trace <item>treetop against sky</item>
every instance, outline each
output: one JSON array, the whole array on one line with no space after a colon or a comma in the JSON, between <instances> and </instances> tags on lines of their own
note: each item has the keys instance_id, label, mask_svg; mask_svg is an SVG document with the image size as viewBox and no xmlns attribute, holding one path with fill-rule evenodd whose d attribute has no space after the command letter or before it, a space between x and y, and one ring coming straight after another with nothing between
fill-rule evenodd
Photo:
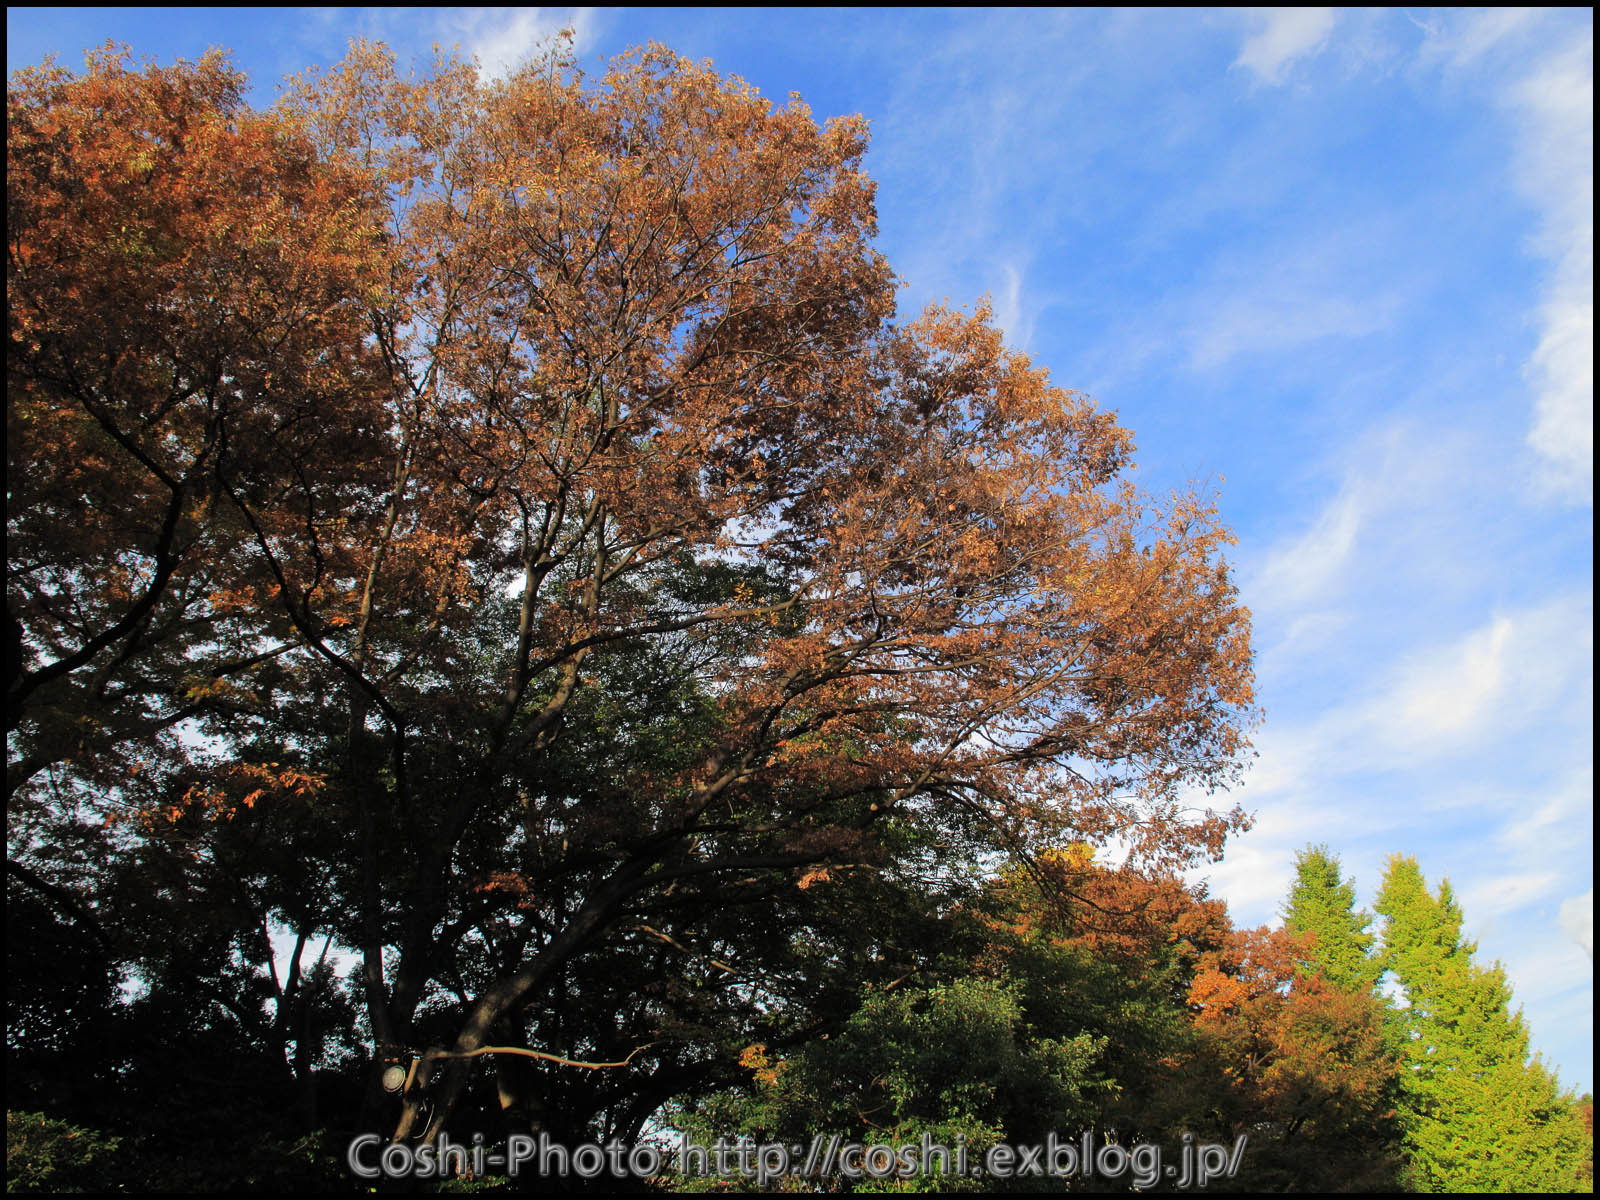
<instances>
[{"instance_id":1,"label":"treetop against sky","mask_svg":"<svg viewBox=\"0 0 1600 1200\"><path fill-rule=\"evenodd\" d=\"M339 60L352 36L382 39L405 57L456 44L497 74L565 24L583 64L656 40L781 99L797 91L816 115L863 114L883 251L904 280L900 311L988 294L1008 342L1110 411L1136 437L1141 484L1157 494L1195 482L1215 486L1255 639L1257 694L1265 713L1253 769L1235 796L1258 820L1207 873L1241 924L1273 919L1305 843L1330 843L1370 906L1386 855L1403 850L1452 881L1483 959L1503 961L1537 1047L1580 1089L1592 1088L1592 21L1587 12L926 13L567 10L11 10L7 20L10 69L56 54L68 67L109 38L165 62L224 46L249 77L253 104L270 104L282 76Z\"/></svg>"}]
</instances>

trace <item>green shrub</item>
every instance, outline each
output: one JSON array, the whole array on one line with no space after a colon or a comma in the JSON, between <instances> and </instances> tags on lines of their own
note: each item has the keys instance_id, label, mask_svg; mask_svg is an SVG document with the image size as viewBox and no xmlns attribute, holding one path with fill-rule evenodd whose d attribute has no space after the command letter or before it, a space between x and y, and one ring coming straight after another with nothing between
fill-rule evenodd
<instances>
[{"instance_id":1,"label":"green shrub","mask_svg":"<svg viewBox=\"0 0 1600 1200\"><path fill-rule=\"evenodd\" d=\"M117 1150L120 1139L82 1128L37 1113L8 1111L6 1119L6 1191L11 1192L70 1192L103 1190L103 1179L110 1160Z\"/></svg>"}]
</instances>

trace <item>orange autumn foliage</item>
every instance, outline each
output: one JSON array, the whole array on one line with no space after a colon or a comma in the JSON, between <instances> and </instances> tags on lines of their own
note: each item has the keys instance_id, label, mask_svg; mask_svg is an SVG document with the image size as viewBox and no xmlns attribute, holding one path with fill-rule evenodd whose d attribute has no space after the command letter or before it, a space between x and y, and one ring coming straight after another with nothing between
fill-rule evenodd
<instances>
[{"instance_id":1,"label":"orange autumn foliage","mask_svg":"<svg viewBox=\"0 0 1600 1200\"><path fill-rule=\"evenodd\" d=\"M540 935L466 1007L456 1048L465 1055L558 968L652 898L780 873L791 889L878 861L874 835L888 823L969 830L1022 855L1059 843L1121 844L1151 872L1214 856L1245 817L1179 802L1237 778L1255 715L1248 622L1223 553L1231 541L1208 495L1145 496L1129 480L1132 434L1005 342L987 305L897 317L894 274L879 251L863 120L826 121L656 46L624 57L594 80L555 50L498 83L448 57L407 75L381 46L357 44L337 68L301 78L272 113L250 112L224 59L138 71L106 51L79 77L51 67L23 74L9 98L11 535L21 563L8 592L22 667L8 690L21 788L59 762L152 806L198 771L176 729L188 722L242 762L255 736L326 757L354 844L368 1020L377 1041L400 1043L445 956L437 939L466 891L513 912L537 902ZM555 756L584 753L611 662L654 657L682 670L698 714L650 761L597 765L580 798L537 793ZM152 764L136 787L112 775L117 756Z\"/></svg>"},{"instance_id":2,"label":"orange autumn foliage","mask_svg":"<svg viewBox=\"0 0 1600 1200\"><path fill-rule=\"evenodd\" d=\"M1205 956L1188 993L1200 1039L1197 1060L1180 1064L1181 1071L1220 1071L1222 1094L1210 1101L1219 1128L1235 1134L1257 1127L1268 1131L1267 1153L1283 1159L1285 1178L1315 1177L1319 1172L1367 1182L1388 1179L1393 1172L1394 1106L1399 1057L1385 1035L1385 1007L1369 992L1339 990L1319 975L1307 977L1300 966L1307 956L1307 941L1277 929L1232 930L1226 946Z\"/></svg>"},{"instance_id":3,"label":"orange autumn foliage","mask_svg":"<svg viewBox=\"0 0 1600 1200\"><path fill-rule=\"evenodd\" d=\"M12 791L53 762L68 762L108 790L120 786L130 766L157 751L170 764L186 757L167 732L202 711L260 707L249 673L295 647L275 609L275 583L231 497L283 506L284 521L309 526L318 508L337 508L364 485L359 469L380 418L368 377L361 319L379 239L371 221L376 193L362 172L323 160L291 120L250 111L242 99L244 77L216 52L194 63L140 69L110 48L93 53L79 76L52 65L17 72L8 85L7 585L14 667L8 679L8 728L23 735L9 784Z\"/></svg>"}]
</instances>

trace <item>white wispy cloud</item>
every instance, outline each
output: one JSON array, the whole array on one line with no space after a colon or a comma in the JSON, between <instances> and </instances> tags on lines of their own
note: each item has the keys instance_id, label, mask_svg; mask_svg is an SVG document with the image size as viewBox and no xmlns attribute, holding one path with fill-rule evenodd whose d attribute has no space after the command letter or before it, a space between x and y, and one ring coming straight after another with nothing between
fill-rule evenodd
<instances>
[{"instance_id":1,"label":"white wispy cloud","mask_svg":"<svg viewBox=\"0 0 1600 1200\"><path fill-rule=\"evenodd\" d=\"M1480 726L1506 684L1509 652L1519 624L1510 617L1500 617L1439 652L1428 654L1407 673L1390 703L1383 706L1413 738L1436 739L1459 735Z\"/></svg>"},{"instance_id":2,"label":"white wispy cloud","mask_svg":"<svg viewBox=\"0 0 1600 1200\"><path fill-rule=\"evenodd\" d=\"M1289 69L1296 61L1314 54L1324 46L1335 25L1335 14L1331 8L1307 7L1303 8L1273 8L1254 10L1249 14L1254 30L1244 43L1233 66L1251 71L1263 83L1274 85L1282 82Z\"/></svg>"},{"instance_id":3,"label":"white wispy cloud","mask_svg":"<svg viewBox=\"0 0 1600 1200\"><path fill-rule=\"evenodd\" d=\"M1234 921L1242 927L1255 923L1271 921L1288 892L1293 876L1293 851L1301 843L1288 843L1252 836L1246 839L1236 839L1229 847L1222 863L1191 871L1189 876L1191 883L1202 877L1208 881L1213 895L1226 899Z\"/></svg>"},{"instance_id":4,"label":"white wispy cloud","mask_svg":"<svg viewBox=\"0 0 1600 1200\"><path fill-rule=\"evenodd\" d=\"M1586 998L1592 986L1592 887L1583 895L1571 894L1592 870L1593 770L1586 764L1554 779L1545 792L1511 793L1487 805L1501 825L1496 837L1478 844L1493 851L1472 856L1473 865L1462 874L1460 894L1469 932L1502 959L1515 982L1518 999L1546 1009L1576 995ZM1554 1037L1559 1030L1547 1024L1534 1033ZM1555 900L1565 893L1571 898L1558 905Z\"/></svg>"},{"instance_id":5,"label":"white wispy cloud","mask_svg":"<svg viewBox=\"0 0 1600 1200\"><path fill-rule=\"evenodd\" d=\"M1572 770L1547 799L1530 813L1526 809L1519 811L1503 828L1498 839L1505 853L1528 861L1548 854L1553 838L1560 839L1564 830L1570 830L1574 823L1593 813L1593 772L1591 768L1584 767Z\"/></svg>"},{"instance_id":6,"label":"white wispy cloud","mask_svg":"<svg viewBox=\"0 0 1600 1200\"><path fill-rule=\"evenodd\" d=\"M1525 370L1535 393L1535 413L1528 441L1545 460L1549 471L1544 490L1568 499L1591 502L1593 483L1593 308L1593 41L1549 55L1509 90L1509 101L1520 122L1520 142L1516 162L1517 185L1541 214L1541 229L1534 245L1552 266L1537 317L1541 338Z\"/></svg>"},{"instance_id":7,"label":"white wispy cloud","mask_svg":"<svg viewBox=\"0 0 1600 1200\"><path fill-rule=\"evenodd\" d=\"M1018 349L1027 349L1032 337L1035 315L1025 301L1023 292L1024 266L1020 262L1008 261L1000 264L1005 283L999 293L991 296L996 323L1005 334L1007 344Z\"/></svg>"},{"instance_id":8,"label":"white wispy cloud","mask_svg":"<svg viewBox=\"0 0 1600 1200\"><path fill-rule=\"evenodd\" d=\"M1252 606L1259 612L1280 614L1327 596L1332 582L1348 567L1369 502L1368 490L1353 480L1320 512L1309 528L1276 548L1247 586Z\"/></svg>"},{"instance_id":9,"label":"white wispy cloud","mask_svg":"<svg viewBox=\"0 0 1600 1200\"><path fill-rule=\"evenodd\" d=\"M1405 595L1410 608L1424 601L1436 607L1449 606L1455 593L1472 587L1472 552L1483 549L1474 522L1501 454L1494 442L1469 430L1452 430L1422 418L1395 419L1356 434L1328 454L1329 461L1311 468L1315 475L1335 474L1332 493L1319 507L1244 560L1243 594L1255 617L1262 640L1263 670L1271 675L1281 653L1315 649L1321 640L1345 628L1359 610L1380 606L1394 608L1397 595ZM1375 628L1370 610L1362 618L1365 630Z\"/></svg>"},{"instance_id":10,"label":"white wispy cloud","mask_svg":"<svg viewBox=\"0 0 1600 1200\"><path fill-rule=\"evenodd\" d=\"M1562 931L1592 959L1593 955L1593 920L1594 904L1593 887L1581 895L1572 897L1563 902L1559 911L1559 920Z\"/></svg>"},{"instance_id":11,"label":"white wispy cloud","mask_svg":"<svg viewBox=\"0 0 1600 1200\"><path fill-rule=\"evenodd\" d=\"M1418 54L1418 61L1425 67L1440 63L1450 69L1459 69L1473 65L1489 55L1515 44L1538 20L1540 14L1534 8L1505 8L1466 10L1424 20L1411 19L1423 29L1425 37Z\"/></svg>"},{"instance_id":12,"label":"white wispy cloud","mask_svg":"<svg viewBox=\"0 0 1600 1200\"><path fill-rule=\"evenodd\" d=\"M1548 497L1580 504L1593 503L1593 33L1564 15L1526 9L1493 9L1448 13L1424 24L1426 36L1416 58L1420 68L1439 68L1450 87L1484 88L1510 117L1515 146L1510 165L1511 182L1538 216L1538 227L1529 248L1548 265L1542 296L1529 321L1538 331L1538 342L1523 369L1533 394L1533 414L1526 440L1542 461L1535 489Z\"/></svg>"},{"instance_id":13,"label":"white wispy cloud","mask_svg":"<svg viewBox=\"0 0 1600 1200\"><path fill-rule=\"evenodd\" d=\"M583 53L594 37L596 10L588 7L558 8L475 7L448 10L438 19L443 40L455 41L468 54L476 58L483 73L492 78L504 77L525 62L564 29L572 32L575 52Z\"/></svg>"},{"instance_id":14,"label":"white wispy cloud","mask_svg":"<svg viewBox=\"0 0 1600 1200\"><path fill-rule=\"evenodd\" d=\"M1500 875L1481 880L1468 887L1460 896L1464 912L1476 914L1502 914L1522 908L1556 890L1561 884L1561 874L1553 869Z\"/></svg>"},{"instance_id":15,"label":"white wispy cloud","mask_svg":"<svg viewBox=\"0 0 1600 1200\"><path fill-rule=\"evenodd\" d=\"M1243 790L1246 806L1303 806L1312 814L1296 832L1315 832L1325 816L1329 833L1339 833L1339 809L1325 806L1324 795L1340 792L1340 781L1375 771L1397 776L1460 769L1462 764L1520 742L1528 730L1546 723L1582 722L1581 713L1593 702L1586 667L1592 651L1592 600L1587 592L1573 592L1541 602L1503 610L1460 632L1402 650L1388 664L1338 683L1345 699L1317 706L1299 718L1271 720L1255 740L1258 757ZM1549 822L1569 821L1578 796L1592 796L1592 782L1587 775L1545 815ZM1417 804L1421 809L1473 804L1473 798L1441 791L1436 778ZM1489 814L1505 801L1491 792L1482 801ZM1374 615L1348 617L1371 624ZM1519 805L1517 821L1526 821L1526 810Z\"/></svg>"},{"instance_id":16,"label":"white wispy cloud","mask_svg":"<svg viewBox=\"0 0 1600 1200\"><path fill-rule=\"evenodd\" d=\"M1198 369L1215 369L1244 354L1289 350L1330 337L1359 337L1390 326L1401 299L1396 295L1331 295L1322 287L1293 280L1267 281L1251 293L1236 295L1208 309L1191 332L1191 362Z\"/></svg>"},{"instance_id":17,"label":"white wispy cloud","mask_svg":"<svg viewBox=\"0 0 1600 1200\"><path fill-rule=\"evenodd\" d=\"M1059 216L1071 207L1075 194L1038 168L1041 150L1059 167L1087 160L1109 135L1113 122L1068 121L1067 114L1082 113L1093 62L1068 58L1066 47L1097 35L1080 14L1064 10L1021 14L994 11L959 21L938 38L909 47L890 78L890 95L875 118L869 167L884 186L880 216L887 232L903 237L894 261L913 290L905 306L913 312L926 302L947 299L961 306L986 293L1009 345L1028 348L1040 313L1048 304L1031 272L1039 231L1033 226L1045 215ZM1033 82L1043 70L1050 70L1053 87L1043 92ZM900 36L875 25L873 39Z\"/></svg>"},{"instance_id":18,"label":"white wispy cloud","mask_svg":"<svg viewBox=\"0 0 1600 1200\"><path fill-rule=\"evenodd\" d=\"M1291 880L1295 850L1327 842L1373 893L1389 851L1417 853L1430 877L1454 876L1492 956L1515 950L1517 995L1562 1004L1588 986L1583 955L1561 931L1559 901L1589 886L1581 848L1591 782L1569 778L1586 749L1591 605L1587 580L1550 562L1566 515L1527 502L1525 469L1541 452L1518 443L1533 427L1544 376L1515 374L1556 318L1517 296L1464 305L1461 286L1498 285L1461 239L1515 228L1510 157L1469 164L1404 139L1433 135L1515 133L1519 179L1559 170L1516 131L1564 110L1570 87L1518 96L1510 85L1531 77L1545 17L1430 18L1463 36L1430 36L1431 71L1491 75L1494 87L1462 102L1414 69L1419 38L1407 14L1317 11L1208 16L1195 23L1077 13L956 19L927 45L872 25L873 44L893 44L869 163L884 186L882 220L915 299L988 295L1012 345L1035 342L1068 383L1089 388L1145 433L1142 404L1156 415L1155 470L1175 469L1166 395L1250 427L1225 464L1231 487L1252 486L1237 559L1244 602L1254 611L1265 725L1255 740L1261 755L1238 799L1259 818L1218 863L1198 871L1247 923L1273 917ZM1569 237L1529 243L1556 272ZM1270 92L1316 69L1319 90ZM1382 94L1395 122L1350 102ZM1556 339L1544 356L1555 363L1571 342Z\"/></svg>"},{"instance_id":19,"label":"white wispy cloud","mask_svg":"<svg viewBox=\"0 0 1600 1200\"><path fill-rule=\"evenodd\" d=\"M1294 222L1281 223L1270 232L1239 239L1215 254L1205 268L1195 272L1192 286L1162 299L1138 319L1161 333L1155 344L1180 353L1188 369L1216 374L1270 356L1301 352L1319 344L1360 339L1401 325L1429 284L1425 278L1395 271L1393 260L1382 251L1399 234L1395 217L1368 214L1307 229Z\"/></svg>"},{"instance_id":20,"label":"white wispy cloud","mask_svg":"<svg viewBox=\"0 0 1600 1200\"><path fill-rule=\"evenodd\" d=\"M1294 803L1271 803L1258 807L1253 829L1231 841L1222 863L1194 868L1186 874L1190 882L1207 881L1213 894L1227 900L1233 920L1242 926L1262 923L1277 924L1294 878L1294 861L1298 852L1310 845L1328 845L1340 859L1344 878L1355 880L1369 894L1376 889L1387 849L1404 844L1404 832L1393 814L1376 810L1354 813L1349 807L1302 797ZM1359 821L1372 844L1353 844L1349 834L1352 821Z\"/></svg>"},{"instance_id":21,"label":"white wispy cloud","mask_svg":"<svg viewBox=\"0 0 1600 1200\"><path fill-rule=\"evenodd\" d=\"M1588 596L1573 595L1499 614L1461 635L1412 652L1368 683L1354 699L1332 707L1308 725L1279 730L1266 744L1279 758L1249 783L1253 794L1302 785L1311 777L1322 779L1367 770L1405 770L1435 762L1456 760L1462 752L1491 750L1538 720L1540 715L1569 701L1572 688L1580 682L1592 648L1592 611Z\"/></svg>"},{"instance_id":22,"label":"white wispy cloud","mask_svg":"<svg viewBox=\"0 0 1600 1200\"><path fill-rule=\"evenodd\" d=\"M1522 925L1515 936L1478 929L1471 910L1465 910L1467 935L1480 942L1477 958L1479 962L1497 962L1506 970L1514 989L1513 1007L1521 1007L1530 1020L1534 1051L1546 1053L1547 1065L1551 1062L1548 1052L1552 1044L1563 1040L1563 1031L1592 1029L1592 955L1549 921ZM1575 1068L1582 1073L1582 1064L1569 1061L1561 1074L1570 1081ZM1494 941L1500 948L1495 952L1485 951L1484 941Z\"/></svg>"}]
</instances>

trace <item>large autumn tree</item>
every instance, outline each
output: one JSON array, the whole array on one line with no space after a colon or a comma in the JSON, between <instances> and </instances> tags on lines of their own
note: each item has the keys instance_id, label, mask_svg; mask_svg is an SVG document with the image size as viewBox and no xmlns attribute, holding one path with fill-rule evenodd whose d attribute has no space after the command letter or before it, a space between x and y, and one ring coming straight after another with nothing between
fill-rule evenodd
<instances>
[{"instance_id":1,"label":"large autumn tree","mask_svg":"<svg viewBox=\"0 0 1600 1200\"><path fill-rule=\"evenodd\" d=\"M360 947L365 1014L379 1062L431 1046L396 1115L396 1137L431 1136L450 1119L486 1044L526 1046L586 955L678 946L662 917L693 924L735 895L753 911L793 890L963 841L1026 855L1068 841L1116 843L1152 869L1215 854L1244 817L1184 803L1233 777L1253 709L1247 620L1221 553L1229 538L1203 496L1151 500L1126 479L1133 441L1115 420L1006 346L986 307L897 318L894 275L878 251L861 119L827 121L657 47L622 58L595 80L555 51L497 83L452 58L406 76L383 47L358 44L337 68L300 79L272 113L250 112L224 60L139 70L108 51L77 76L53 67L21 75L9 93L8 531L20 561L9 577L13 876L95 923L94 869L63 880L47 850L65 788L92 818L114 808L131 817L111 856L141 836L199 864L182 887L228 894L262 939L272 922ZM657 1011L639 1017L638 1071L662 1067ZM582 1057L596 1045L529 1047Z\"/></svg>"}]
</instances>

